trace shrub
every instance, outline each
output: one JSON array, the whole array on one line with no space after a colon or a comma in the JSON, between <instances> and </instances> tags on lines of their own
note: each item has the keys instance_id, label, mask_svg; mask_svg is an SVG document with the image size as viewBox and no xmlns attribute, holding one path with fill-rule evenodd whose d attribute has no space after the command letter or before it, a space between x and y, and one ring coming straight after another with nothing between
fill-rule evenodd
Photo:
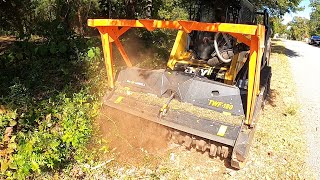
<instances>
[{"instance_id":1,"label":"shrub","mask_svg":"<svg viewBox=\"0 0 320 180\"><path fill-rule=\"evenodd\" d=\"M88 142L92 132L92 122L99 112L100 107L99 98L103 93L104 71L99 48L95 48L96 40L82 38L74 35L70 35L48 40L44 39L37 41L23 41L17 42L0 55L0 150L0 178L17 179L29 178L41 172L61 169L82 158Z\"/></svg>"}]
</instances>

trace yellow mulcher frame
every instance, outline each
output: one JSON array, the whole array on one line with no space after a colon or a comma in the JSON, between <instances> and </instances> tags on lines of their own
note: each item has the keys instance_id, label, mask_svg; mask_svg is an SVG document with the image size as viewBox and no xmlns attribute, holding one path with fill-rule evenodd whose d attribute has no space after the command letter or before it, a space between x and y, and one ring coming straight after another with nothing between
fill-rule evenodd
<instances>
[{"instance_id":1,"label":"yellow mulcher frame","mask_svg":"<svg viewBox=\"0 0 320 180\"><path fill-rule=\"evenodd\" d=\"M163 28L179 30L177 38L181 38L184 34L189 33L194 30L198 31L217 32L227 33L234 37L239 41L249 46L250 48L248 84L248 89L246 117L245 124L251 126L256 102L260 91L260 74L261 62L264 49L265 39L265 26L261 25L229 24L231 23L208 23L192 21L168 21L144 19L138 20L103 19L88 19L88 26L97 28L101 35L105 64L107 70L108 84L110 88L114 88L115 81L114 83L115 76L113 67L112 48L112 43L114 43L118 49L128 67L133 67L119 39L122 34L123 34L132 27L145 28L150 31L151 31L157 28ZM175 42L168 65L169 69L177 61L183 59L184 53L185 50Z\"/></svg>"}]
</instances>

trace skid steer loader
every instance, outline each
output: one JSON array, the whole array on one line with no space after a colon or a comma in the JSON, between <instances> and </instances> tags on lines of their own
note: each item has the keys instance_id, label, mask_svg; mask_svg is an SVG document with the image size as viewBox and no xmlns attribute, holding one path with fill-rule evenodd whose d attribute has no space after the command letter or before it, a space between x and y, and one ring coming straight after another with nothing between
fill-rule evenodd
<instances>
[{"instance_id":1,"label":"skid steer loader","mask_svg":"<svg viewBox=\"0 0 320 180\"><path fill-rule=\"evenodd\" d=\"M209 1L203 0L193 7L197 13L190 21L174 21L143 19L137 20L115 19L88 19L88 26L97 28L100 32L108 78L108 84L111 89L105 99L104 104L112 108L149 120L167 127L171 130L169 135L176 142L182 144L188 148L195 148L200 151L208 151L210 156L219 156L225 158L231 157L231 166L238 169L243 167L248 157L248 153L255 130L258 115L263 105L269 90L271 71L269 64L271 28L270 30L267 9L263 12L257 12L253 5L246 0L221 1L223 0ZM159 28L165 28L178 30L166 69L151 70L133 67L119 39L122 34L131 28L145 28L150 31ZM113 43L117 47L127 66L115 76L112 55ZM258 15L262 19L263 23L257 24Z\"/></svg>"}]
</instances>

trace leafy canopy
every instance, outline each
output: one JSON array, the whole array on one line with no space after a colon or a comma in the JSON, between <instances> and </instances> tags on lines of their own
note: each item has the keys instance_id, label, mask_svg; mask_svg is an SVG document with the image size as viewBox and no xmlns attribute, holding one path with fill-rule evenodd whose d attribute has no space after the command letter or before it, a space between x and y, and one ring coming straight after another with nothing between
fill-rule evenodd
<instances>
[{"instance_id":1,"label":"leafy canopy","mask_svg":"<svg viewBox=\"0 0 320 180\"><path fill-rule=\"evenodd\" d=\"M285 13L299 11L297 10L301 10L301 8L299 8L299 3L300 5L301 0L276 0L278 1L270 0L251 0L251 2L257 6L257 7L262 9L264 8L268 8L272 14L272 15L277 16L283 16Z\"/></svg>"},{"instance_id":2,"label":"leafy canopy","mask_svg":"<svg viewBox=\"0 0 320 180\"><path fill-rule=\"evenodd\" d=\"M311 35L320 35L320 1L318 0L312 0L310 6L312 7L312 11L310 15L310 31Z\"/></svg>"},{"instance_id":3,"label":"leafy canopy","mask_svg":"<svg viewBox=\"0 0 320 180\"><path fill-rule=\"evenodd\" d=\"M290 30L291 38L295 40L302 40L309 37L309 31L310 29L308 25L309 25L309 20L305 18L299 17L294 17L293 20L287 25L291 26Z\"/></svg>"}]
</instances>

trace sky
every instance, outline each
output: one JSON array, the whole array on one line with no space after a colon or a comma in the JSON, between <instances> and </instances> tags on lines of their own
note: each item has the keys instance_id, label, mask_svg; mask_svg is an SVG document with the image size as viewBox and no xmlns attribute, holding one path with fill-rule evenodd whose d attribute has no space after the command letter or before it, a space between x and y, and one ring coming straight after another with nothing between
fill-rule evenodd
<instances>
[{"instance_id":1,"label":"sky","mask_svg":"<svg viewBox=\"0 0 320 180\"><path fill-rule=\"evenodd\" d=\"M309 7L310 1L308 0L302 0L302 1L299 6L301 7L305 7L304 11L300 11L295 13L286 13L283 18L284 20L282 22L283 24L287 24L289 22L293 19L293 17L297 16L304 17L308 19L310 19L311 7Z\"/></svg>"}]
</instances>

